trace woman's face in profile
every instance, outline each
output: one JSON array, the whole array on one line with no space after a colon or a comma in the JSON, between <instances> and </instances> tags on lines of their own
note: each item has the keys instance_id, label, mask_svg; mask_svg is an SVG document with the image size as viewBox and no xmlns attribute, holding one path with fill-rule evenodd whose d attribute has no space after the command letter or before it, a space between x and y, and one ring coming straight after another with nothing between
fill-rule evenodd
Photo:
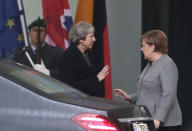
<instances>
[{"instance_id":1,"label":"woman's face in profile","mask_svg":"<svg viewBox=\"0 0 192 131\"><path fill-rule=\"evenodd\" d=\"M96 41L95 37L93 33L89 33L86 37L84 41L83 39L83 45L85 49L92 49L92 47L95 41Z\"/></svg>"},{"instance_id":2,"label":"woman's face in profile","mask_svg":"<svg viewBox=\"0 0 192 131\"><path fill-rule=\"evenodd\" d=\"M149 61L150 61L151 56L154 50L154 45L148 45L145 41L144 39L142 42L142 46L141 51L143 52L144 56L145 59Z\"/></svg>"}]
</instances>

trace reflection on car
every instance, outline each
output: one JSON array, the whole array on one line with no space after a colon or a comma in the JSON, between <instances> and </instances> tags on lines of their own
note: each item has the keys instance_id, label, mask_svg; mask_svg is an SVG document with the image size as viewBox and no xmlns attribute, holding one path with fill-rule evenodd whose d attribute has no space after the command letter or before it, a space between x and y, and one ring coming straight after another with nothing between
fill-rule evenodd
<instances>
[{"instance_id":1,"label":"reflection on car","mask_svg":"<svg viewBox=\"0 0 192 131\"><path fill-rule=\"evenodd\" d=\"M3 131L86 131L154 131L154 125L152 120L148 111L145 107L141 106L136 106L126 102L126 103L117 102L100 98L92 97L82 92L52 78L34 70L23 65L18 64L13 62L1 59L0 62L0 130Z\"/></svg>"}]
</instances>

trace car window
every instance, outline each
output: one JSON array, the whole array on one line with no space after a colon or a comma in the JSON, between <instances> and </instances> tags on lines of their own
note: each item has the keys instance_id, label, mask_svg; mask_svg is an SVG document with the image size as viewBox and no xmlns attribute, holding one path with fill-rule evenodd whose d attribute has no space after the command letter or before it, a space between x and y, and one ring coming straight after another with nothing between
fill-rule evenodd
<instances>
[{"instance_id":1,"label":"car window","mask_svg":"<svg viewBox=\"0 0 192 131\"><path fill-rule=\"evenodd\" d=\"M76 89L71 87L70 86L52 78L45 75L29 68L21 67L23 66L17 66L16 64L10 65L12 64L6 65L3 62L0 67L1 72L0 74L4 74L8 79L10 78L23 83L43 92L47 94L52 94L50 95L57 94L62 94L76 96L83 96L83 97L87 96L87 95ZM27 88L26 85L25 87Z\"/></svg>"}]
</instances>

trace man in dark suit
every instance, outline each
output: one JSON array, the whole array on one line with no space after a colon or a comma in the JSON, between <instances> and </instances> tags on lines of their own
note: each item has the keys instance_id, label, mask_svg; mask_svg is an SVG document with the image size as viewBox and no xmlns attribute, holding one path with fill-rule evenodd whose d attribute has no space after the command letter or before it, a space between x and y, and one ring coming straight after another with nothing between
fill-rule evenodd
<instances>
[{"instance_id":1,"label":"man in dark suit","mask_svg":"<svg viewBox=\"0 0 192 131\"><path fill-rule=\"evenodd\" d=\"M56 78L60 77L59 76L59 70L61 58L62 54L63 56L63 51L61 48L55 47L49 45L45 42L45 38L47 34L46 29L46 24L45 20L41 19L40 19L33 21L28 27L29 31L29 35L31 42L32 43L28 46L22 48L18 48L15 52L14 57L13 55L13 60L33 68L41 72Z\"/></svg>"},{"instance_id":2,"label":"man in dark suit","mask_svg":"<svg viewBox=\"0 0 192 131\"><path fill-rule=\"evenodd\" d=\"M62 59L61 70L60 69L61 77L60 76L61 80L62 81L84 92L93 96L105 97L104 96L104 88L103 81L109 72L109 68L107 64L100 72L96 70L96 68L93 60L90 54L90 51L96 39L95 40L94 33L94 28L93 26L89 24L84 22L80 22L80 23L73 25L69 33L70 46L69 47L65 52Z\"/></svg>"}]
</instances>

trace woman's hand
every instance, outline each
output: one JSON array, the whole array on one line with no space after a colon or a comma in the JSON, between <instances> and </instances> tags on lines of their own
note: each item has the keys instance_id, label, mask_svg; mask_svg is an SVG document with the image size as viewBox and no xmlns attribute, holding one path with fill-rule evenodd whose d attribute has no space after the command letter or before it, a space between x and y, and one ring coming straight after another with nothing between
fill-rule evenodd
<instances>
[{"instance_id":1,"label":"woman's hand","mask_svg":"<svg viewBox=\"0 0 192 131\"><path fill-rule=\"evenodd\" d=\"M155 119L154 120L154 124L156 129L158 129L160 125L160 121Z\"/></svg>"},{"instance_id":2,"label":"woman's hand","mask_svg":"<svg viewBox=\"0 0 192 131\"><path fill-rule=\"evenodd\" d=\"M108 75L109 71L109 66L107 65L105 66L104 66L102 70L98 73L97 78L98 76L99 81L101 81Z\"/></svg>"},{"instance_id":3,"label":"woman's hand","mask_svg":"<svg viewBox=\"0 0 192 131\"><path fill-rule=\"evenodd\" d=\"M114 89L113 92L114 95L120 97L122 99L126 100L131 101L131 97L124 91L120 89Z\"/></svg>"}]
</instances>

